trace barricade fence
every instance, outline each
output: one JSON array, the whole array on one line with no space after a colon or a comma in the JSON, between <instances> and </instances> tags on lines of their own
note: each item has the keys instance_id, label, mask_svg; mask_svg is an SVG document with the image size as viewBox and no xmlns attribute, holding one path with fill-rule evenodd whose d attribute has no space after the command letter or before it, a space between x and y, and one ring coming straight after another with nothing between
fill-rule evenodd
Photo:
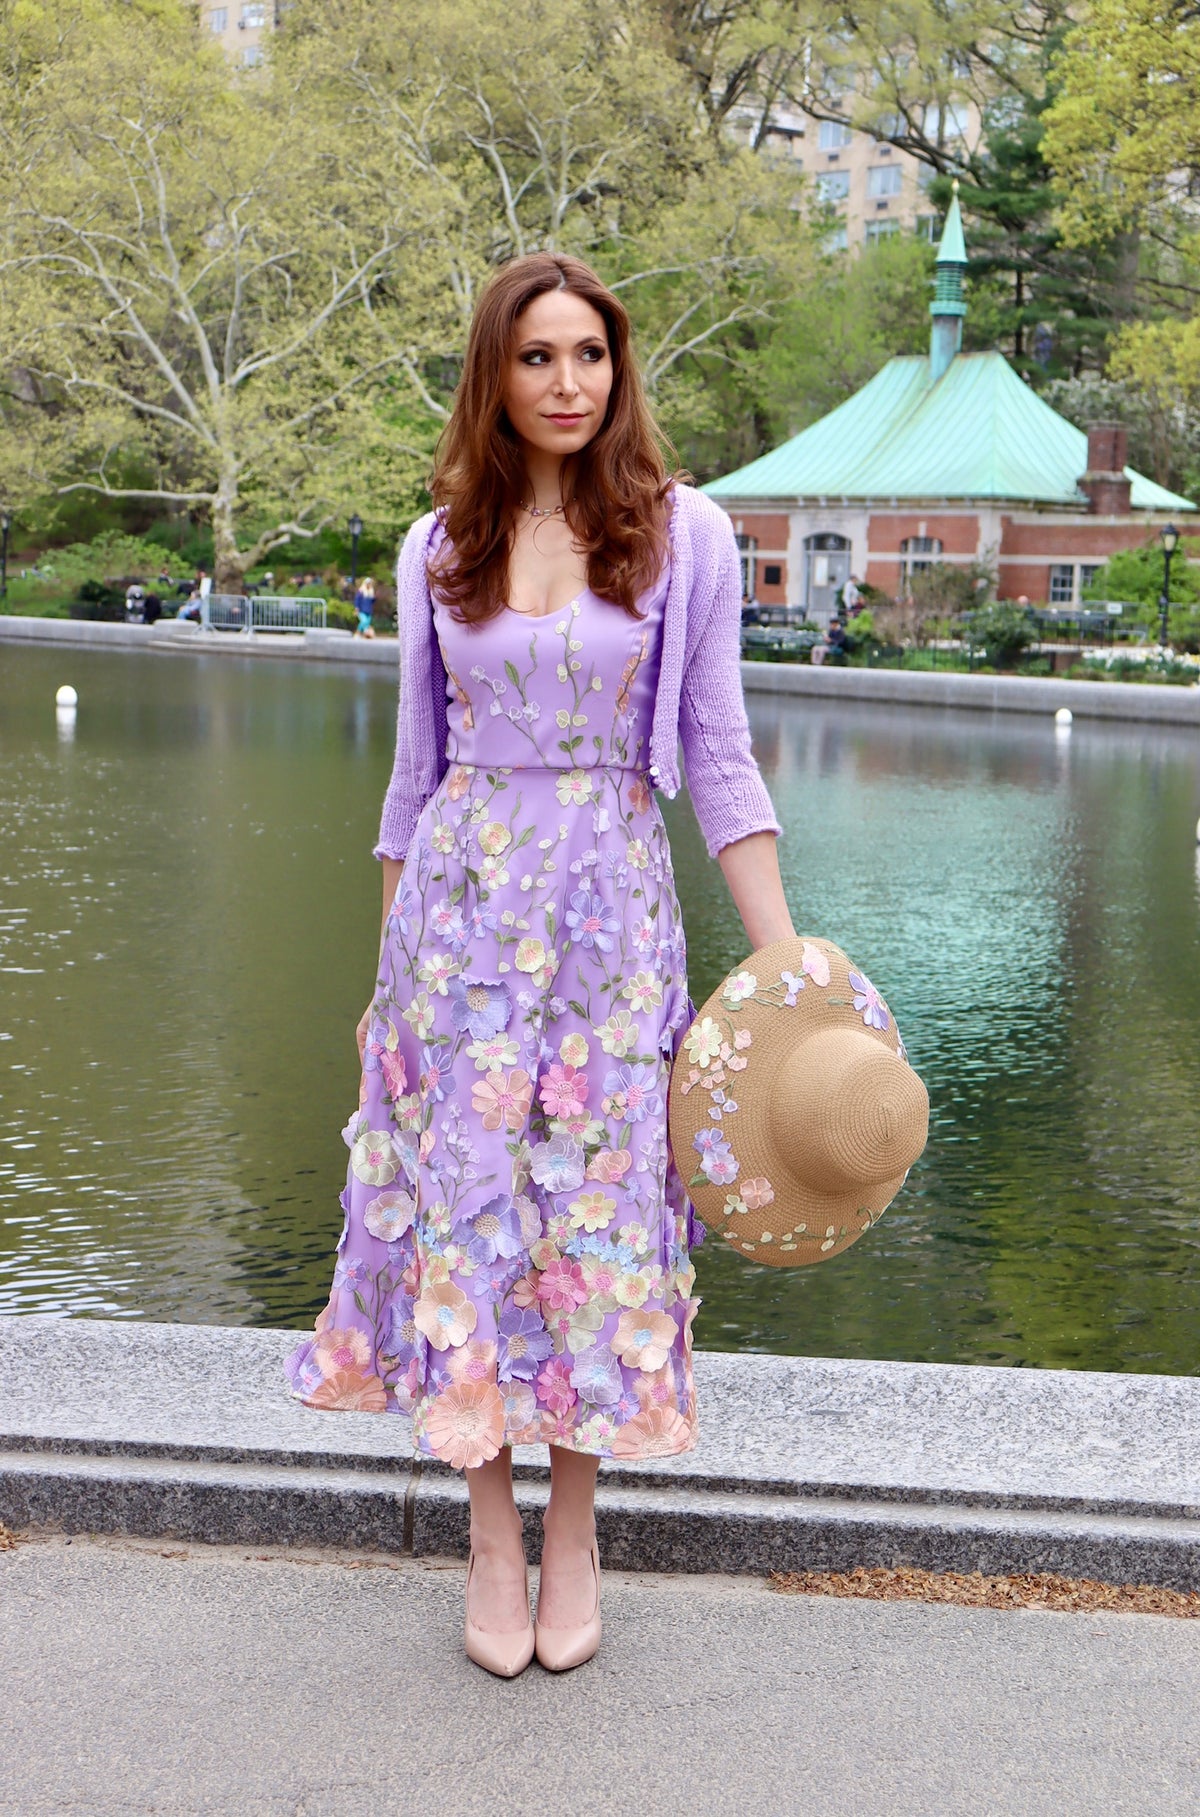
<instances>
[{"instance_id":1,"label":"barricade fence","mask_svg":"<svg viewBox=\"0 0 1200 1817\"><path fill-rule=\"evenodd\" d=\"M212 593L201 603L201 622L205 629L237 631L248 635L256 631L287 632L326 628L326 600L292 596L247 596Z\"/></svg>"}]
</instances>

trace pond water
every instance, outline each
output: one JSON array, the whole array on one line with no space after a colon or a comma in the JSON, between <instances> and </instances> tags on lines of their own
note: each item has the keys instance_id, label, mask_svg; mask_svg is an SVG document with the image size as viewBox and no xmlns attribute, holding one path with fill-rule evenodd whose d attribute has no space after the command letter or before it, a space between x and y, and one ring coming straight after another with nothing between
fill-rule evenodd
<instances>
[{"instance_id":1,"label":"pond water","mask_svg":"<svg viewBox=\"0 0 1200 1817\"><path fill-rule=\"evenodd\" d=\"M1195 1373L1200 1318L1200 896L1195 835L1200 796L1197 738L1187 730L1085 724L1063 736L1045 720L749 697L756 748L787 833L779 851L797 928L835 938L884 990L932 1096L930 1148L881 1224L829 1266L791 1273L755 1268L712 1241L699 1253L701 1346L821 1355ZM310 667L277 659L0 647L0 1311L266 1325L307 1324L326 1299L346 1160L339 1132L357 1097L353 1028L373 986L380 872L369 855L394 736L394 679L387 669ZM682 796L668 805L697 1002L745 952L739 921ZM53 692L65 680L80 690L73 737L57 727Z\"/></svg>"}]
</instances>

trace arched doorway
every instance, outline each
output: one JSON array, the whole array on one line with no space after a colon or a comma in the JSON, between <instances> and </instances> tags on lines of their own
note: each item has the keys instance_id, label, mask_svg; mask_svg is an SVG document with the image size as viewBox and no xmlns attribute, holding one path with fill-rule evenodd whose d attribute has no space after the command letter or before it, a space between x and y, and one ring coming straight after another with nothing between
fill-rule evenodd
<instances>
[{"instance_id":1,"label":"arched doorway","mask_svg":"<svg viewBox=\"0 0 1200 1817\"><path fill-rule=\"evenodd\" d=\"M822 623L827 622L838 604L841 590L850 573L850 544L848 539L836 533L826 532L812 534L804 539L804 586L803 603L807 615Z\"/></svg>"}]
</instances>

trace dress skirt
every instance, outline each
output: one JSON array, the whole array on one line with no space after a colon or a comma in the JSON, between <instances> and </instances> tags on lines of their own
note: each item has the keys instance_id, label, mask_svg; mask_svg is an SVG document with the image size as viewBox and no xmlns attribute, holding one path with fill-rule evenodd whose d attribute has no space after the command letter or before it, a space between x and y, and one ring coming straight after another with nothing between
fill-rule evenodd
<instances>
[{"instance_id":1,"label":"dress skirt","mask_svg":"<svg viewBox=\"0 0 1200 1817\"><path fill-rule=\"evenodd\" d=\"M545 1442L607 1458L636 1459L685 1452L697 1436L689 1331L695 1312L691 1209L668 1149L666 1112L669 1066L689 1019L684 942L666 833L642 758L650 723L664 585L646 599L640 620L586 592L561 614L534 620L507 611L480 628L457 625L439 605L434 614L450 684L449 768L420 817L386 924L357 1110L344 1131L350 1154L331 1295L313 1334L287 1360L292 1390L312 1407L409 1413L420 1449L457 1467L478 1466L507 1445Z\"/></svg>"}]
</instances>

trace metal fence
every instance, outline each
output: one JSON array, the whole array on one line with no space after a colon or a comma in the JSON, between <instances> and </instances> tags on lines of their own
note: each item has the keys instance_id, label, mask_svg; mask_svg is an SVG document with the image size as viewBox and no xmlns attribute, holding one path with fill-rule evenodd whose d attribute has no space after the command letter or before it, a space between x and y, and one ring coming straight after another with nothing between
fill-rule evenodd
<instances>
[{"instance_id":1,"label":"metal fence","mask_svg":"<svg viewBox=\"0 0 1200 1817\"><path fill-rule=\"evenodd\" d=\"M289 596L243 596L212 593L201 605L201 621L206 629L227 630L250 634L256 631L284 632L326 628L326 600Z\"/></svg>"}]
</instances>

